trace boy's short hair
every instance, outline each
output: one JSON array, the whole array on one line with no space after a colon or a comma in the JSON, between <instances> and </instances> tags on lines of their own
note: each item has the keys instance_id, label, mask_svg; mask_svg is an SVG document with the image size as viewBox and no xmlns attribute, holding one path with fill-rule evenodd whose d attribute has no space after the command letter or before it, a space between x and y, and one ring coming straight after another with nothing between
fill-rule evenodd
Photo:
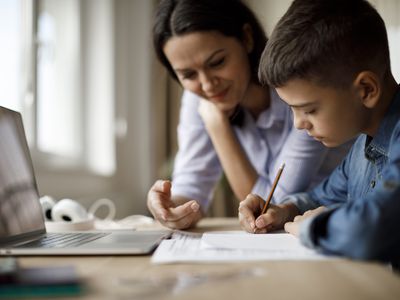
<instances>
[{"instance_id":1,"label":"boy's short hair","mask_svg":"<svg viewBox=\"0 0 400 300\"><path fill-rule=\"evenodd\" d=\"M284 86L291 79L306 79L321 85L345 88L351 84L357 74L362 71L371 71L383 78L390 73L390 61L387 35L384 22L376 10L366 0L295 0L275 28L262 55L259 68L259 79L262 84L268 84L274 87Z\"/></svg>"}]
</instances>

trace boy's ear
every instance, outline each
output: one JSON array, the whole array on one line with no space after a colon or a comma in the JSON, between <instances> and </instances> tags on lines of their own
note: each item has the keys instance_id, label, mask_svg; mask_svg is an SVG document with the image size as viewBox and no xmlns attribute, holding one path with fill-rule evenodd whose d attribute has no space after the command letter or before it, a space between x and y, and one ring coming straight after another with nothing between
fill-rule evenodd
<instances>
[{"instance_id":1,"label":"boy's ear","mask_svg":"<svg viewBox=\"0 0 400 300\"><path fill-rule=\"evenodd\" d=\"M251 24L246 23L243 27L243 42L246 49L249 54L253 49L254 47L253 31L251 26L249 25Z\"/></svg>"},{"instance_id":2,"label":"boy's ear","mask_svg":"<svg viewBox=\"0 0 400 300\"><path fill-rule=\"evenodd\" d=\"M374 108L377 104L381 95L381 87L380 83L379 78L376 74L370 71L361 71L356 77L353 83L360 100L361 100L363 105L368 108Z\"/></svg>"}]
</instances>

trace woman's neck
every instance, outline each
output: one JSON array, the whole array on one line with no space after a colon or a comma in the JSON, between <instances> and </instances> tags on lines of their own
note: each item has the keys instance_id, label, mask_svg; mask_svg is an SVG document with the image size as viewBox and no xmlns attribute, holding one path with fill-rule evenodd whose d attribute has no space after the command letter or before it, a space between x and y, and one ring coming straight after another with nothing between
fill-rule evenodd
<instances>
[{"instance_id":1,"label":"woman's neck","mask_svg":"<svg viewBox=\"0 0 400 300\"><path fill-rule=\"evenodd\" d=\"M263 86L253 83L249 85L244 101L242 102L242 106L248 110L256 121L262 111L266 110L270 105L270 95L268 86Z\"/></svg>"}]
</instances>

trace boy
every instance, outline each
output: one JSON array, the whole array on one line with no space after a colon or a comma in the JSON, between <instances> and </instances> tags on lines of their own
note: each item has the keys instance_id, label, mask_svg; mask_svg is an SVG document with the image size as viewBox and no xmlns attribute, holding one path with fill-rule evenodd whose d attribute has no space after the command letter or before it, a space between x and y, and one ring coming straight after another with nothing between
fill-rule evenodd
<instances>
[{"instance_id":1,"label":"boy","mask_svg":"<svg viewBox=\"0 0 400 300\"><path fill-rule=\"evenodd\" d=\"M304 129L313 137L329 147L335 147L359 135L349 154L331 176L310 192L292 195L284 199L282 205L271 205L265 214L255 219L254 215L258 216L262 199L255 195L249 195L239 206L239 217L242 227L249 232L265 232L284 227L286 231L300 237L301 243L324 252L359 259L373 259L398 263L400 256L400 90L391 72L387 36L384 22L376 11L367 1L359 0L295 0L274 30L261 59L259 73L261 81L275 87L280 97L293 109L295 126L299 129Z\"/></svg>"}]
</instances>

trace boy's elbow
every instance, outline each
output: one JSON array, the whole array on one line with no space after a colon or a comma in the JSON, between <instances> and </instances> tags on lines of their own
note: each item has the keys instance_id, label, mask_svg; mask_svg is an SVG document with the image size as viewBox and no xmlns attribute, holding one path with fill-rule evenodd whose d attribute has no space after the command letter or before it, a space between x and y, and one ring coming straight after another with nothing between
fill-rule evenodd
<instances>
[{"instance_id":1,"label":"boy's elbow","mask_svg":"<svg viewBox=\"0 0 400 300\"><path fill-rule=\"evenodd\" d=\"M336 215L332 214L324 218L316 219L313 230L315 235L314 237L315 245L325 252L358 260L367 260L390 261L399 257L400 249L400 235L392 230L398 226L398 221L395 219L390 219L381 214L370 214L362 218L358 215L352 218L349 214L338 214L343 211L336 211Z\"/></svg>"},{"instance_id":2,"label":"boy's elbow","mask_svg":"<svg viewBox=\"0 0 400 300\"><path fill-rule=\"evenodd\" d=\"M346 256L356 260L374 260L379 259L379 257L377 249L374 249L374 247L370 245L364 245L361 243L358 247L354 249L350 249L347 254L343 253Z\"/></svg>"},{"instance_id":3,"label":"boy's elbow","mask_svg":"<svg viewBox=\"0 0 400 300\"><path fill-rule=\"evenodd\" d=\"M325 252L347 257L352 259L361 260L377 260L384 249L384 243L382 243L382 236L378 231L365 229L370 227L359 224L351 226L340 224L340 226L328 226L327 230L318 240L317 244Z\"/></svg>"},{"instance_id":4,"label":"boy's elbow","mask_svg":"<svg viewBox=\"0 0 400 300\"><path fill-rule=\"evenodd\" d=\"M357 260L370 260L386 262L389 261L398 260L400 251L400 243L399 238L382 234L378 236L368 236L364 238L358 240L358 243L353 248L349 250L347 256L345 252L344 255Z\"/></svg>"},{"instance_id":5,"label":"boy's elbow","mask_svg":"<svg viewBox=\"0 0 400 300\"><path fill-rule=\"evenodd\" d=\"M354 231L346 235L346 238L342 239L341 246L337 244L337 252L341 255L357 260L382 260L389 249L386 249L385 243L382 242L382 236L370 232L366 233L354 232Z\"/></svg>"}]
</instances>

